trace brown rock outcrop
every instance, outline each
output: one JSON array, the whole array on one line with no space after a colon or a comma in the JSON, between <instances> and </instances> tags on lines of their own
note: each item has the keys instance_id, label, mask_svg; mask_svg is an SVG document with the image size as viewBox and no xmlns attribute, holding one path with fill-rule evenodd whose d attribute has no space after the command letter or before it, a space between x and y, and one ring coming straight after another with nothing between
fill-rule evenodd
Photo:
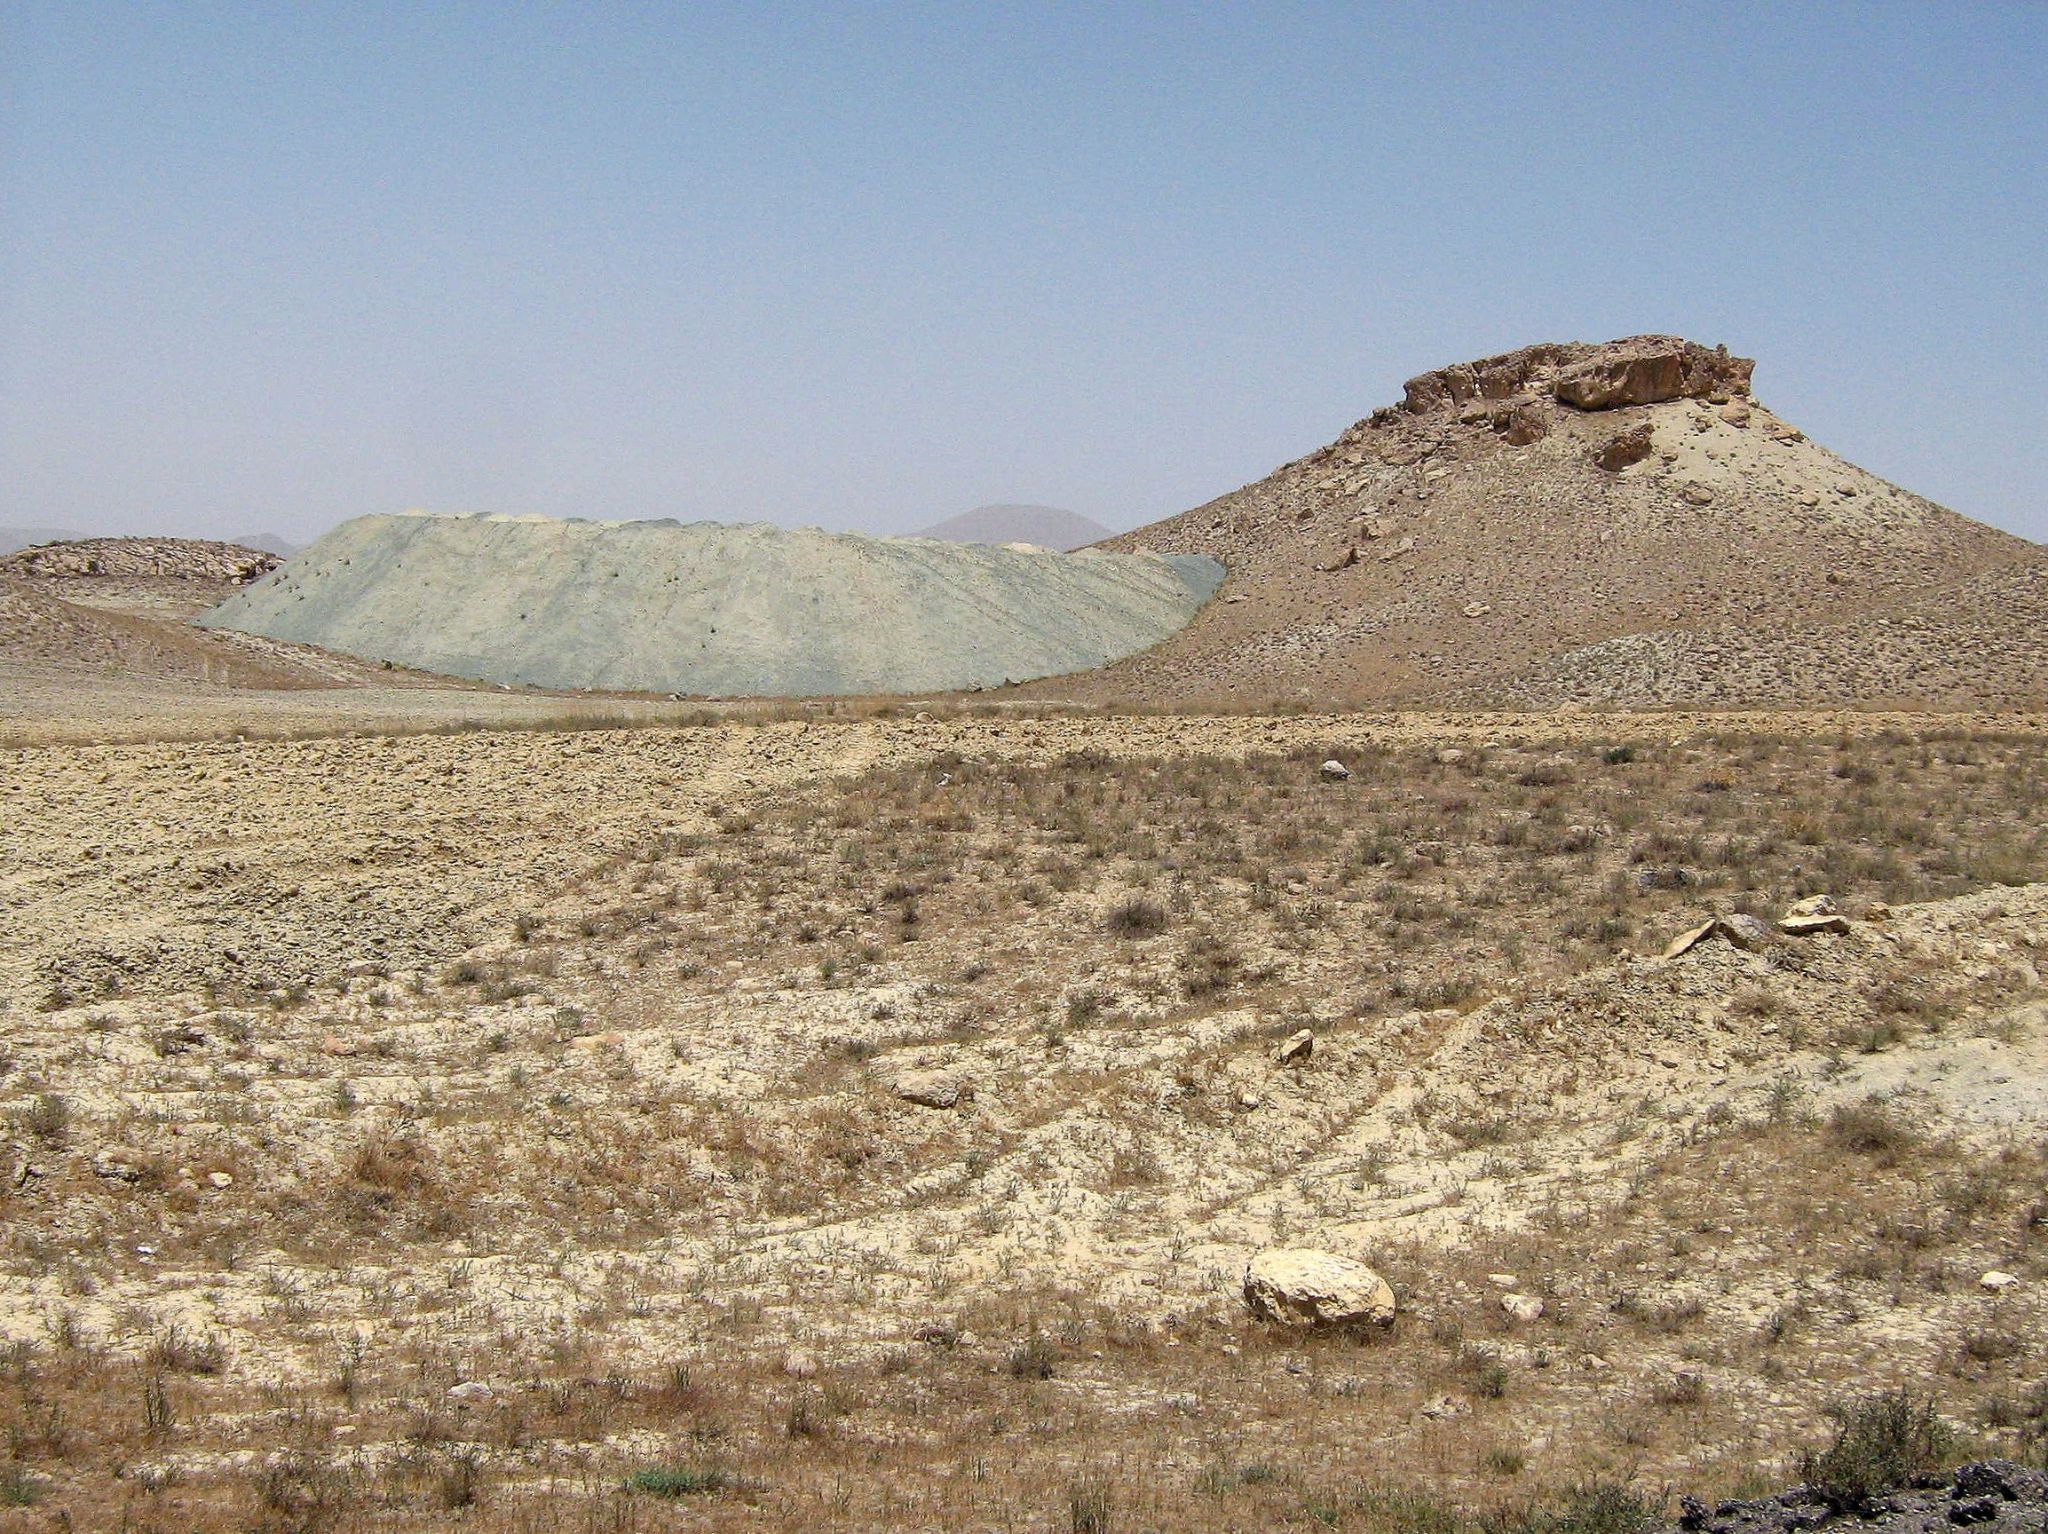
<instances>
[{"instance_id":1,"label":"brown rock outcrop","mask_svg":"<svg viewBox=\"0 0 2048 1534\"><path fill-rule=\"evenodd\" d=\"M1525 401L1546 397L1578 410L1601 410L1681 398L1730 398L1748 393L1754 361L1730 355L1725 347L1710 348L1672 336L1644 335L1599 344L1545 343L1424 373L1407 382L1402 409L1413 416L1478 400Z\"/></svg>"},{"instance_id":2,"label":"brown rock outcrop","mask_svg":"<svg viewBox=\"0 0 2048 1534\"><path fill-rule=\"evenodd\" d=\"M81 539L33 546L0 559L0 575L42 580L119 579L173 579L242 584L255 580L283 563L278 556L259 549L210 540L146 536Z\"/></svg>"},{"instance_id":3,"label":"brown rock outcrop","mask_svg":"<svg viewBox=\"0 0 2048 1534\"><path fill-rule=\"evenodd\" d=\"M1754 361L1731 356L1725 347L1711 349L1671 337L1649 336L1610 343L1564 369L1552 382L1552 393L1560 402L1581 410L1601 410L1682 398L1727 397L1748 392Z\"/></svg>"}]
</instances>

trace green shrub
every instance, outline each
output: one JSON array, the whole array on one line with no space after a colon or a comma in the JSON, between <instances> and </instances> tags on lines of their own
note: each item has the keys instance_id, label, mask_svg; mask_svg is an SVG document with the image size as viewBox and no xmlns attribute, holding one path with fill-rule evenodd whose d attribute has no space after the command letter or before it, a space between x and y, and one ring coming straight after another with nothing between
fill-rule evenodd
<instances>
[{"instance_id":1,"label":"green shrub","mask_svg":"<svg viewBox=\"0 0 2048 1534\"><path fill-rule=\"evenodd\" d=\"M1553 1508L1527 1508L1517 1511L1497 1511L1480 1519L1481 1534L1646 1534L1659 1523L1654 1500L1619 1481L1594 1481L1569 1488Z\"/></svg>"},{"instance_id":2,"label":"green shrub","mask_svg":"<svg viewBox=\"0 0 2048 1534\"><path fill-rule=\"evenodd\" d=\"M656 1467L636 1471L626 1479L627 1490L671 1499L723 1490L730 1484L730 1478L722 1469L706 1466Z\"/></svg>"},{"instance_id":3,"label":"green shrub","mask_svg":"<svg viewBox=\"0 0 2048 1534\"><path fill-rule=\"evenodd\" d=\"M1599 1481L1575 1487L1567 1493L1558 1507L1546 1522L1551 1534L1636 1534L1651 1527L1657 1521L1652 1499L1619 1482Z\"/></svg>"},{"instance_id":4,"label":"green shrub","mask_svg":"<svg viewBox=\"0 0 2048 1534\"><path fill-rule=\"evenodd\" d=\"M1936 1414L1932 1397L1921 1397L1904 1388L1871 1395L1831 1411L1836 1424L1835 1438L1827 1449L1801 1457L1801 1476L1836 1511L1868 1512L1883 1495L1909 1486L1937 1471L1953 1447L1953 1433Z\"/></svg>"}]
</instances>

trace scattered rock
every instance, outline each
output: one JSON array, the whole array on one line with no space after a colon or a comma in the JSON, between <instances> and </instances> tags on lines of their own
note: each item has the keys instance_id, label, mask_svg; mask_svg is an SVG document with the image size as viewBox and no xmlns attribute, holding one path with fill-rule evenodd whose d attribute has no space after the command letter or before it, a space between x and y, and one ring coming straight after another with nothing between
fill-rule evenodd
<instances>
[{"instance_id":1,"label":"scattered rock","mask_svg":"<svg viewBox=\"0 0 2048 1534\"><path fill-rule=\"evenodd\" d=\"M1707 486L1694 482L1687 482L1680 487L1680 496L1690 505L1701 507L1711 504L1714 499L1714 492Z\"/></svg>"},{"instance_id":2,"label":"scattered rock","mask_svg":"<svg viewBox=\"0 0 2048 1534\"><path fill-rule=\"evenodd\" d=\"M1772 947L1772 935L1767 925L1757 917L1744 913L1735 913L1717 919L1717 932L1738 947L1749 952L1762 952Z\"/></svg>"},{"instance_id":3,"label":"scattered rock","mask_svg":"<svg viewBox=\"0 0 2048 1534\"><path fill-rule=\"evenodd\" d=\"M1524 1323L1533 1323L1542 1317L1546 1308L1541 1297L1515 1292L1502 1295L1500 1302L1502 1310L1515 1320Z\"/></svg>"},{"instance_id":4,"label":"scattered rock","mask_svg":"<svg viewBox=\"0 0 2048 1534\"><path fill-rule=\"evenodd\" d=\"M1549 433L1549 423L1539 406L1532 402L1519 405L1509 411L1496 427L1509 445L1527 446L1543 439Z\"/></svg>"},{"instance_id":5,"label":"scattered rock","mask_svg":"<svg viewBox=\"0 0 2048 1534\"><path fill-rule=\"evenodd\" d=\"M2019 1281L2016 1275L2000 1270L1989 1270L1979 1277L1978 1283L1981 1288L1994 1292L2000 1292L2017 1285Z\"/></svg>"},{"instance_id":6,"label":"scattered rock","mask_svg":"<svg viewBox=\"0 0 2048 1534\"><path fill-rule=\"evenodd\" d=\"M784 1356L781 1366L783 1374L794 1379L807 1380L815 1377L819 1371L819 1364L816 1358L805 1351L793 1349Z\"/></svg>"},{"instance_id":7,"label":"scattered rock","mask_svg":"<svg viewBox=\"0 0 2048 1534\"><path fill-rule=\"evenodd\" d=\"M450 1387L446 1393L447 1399L460 1405L467 1406L487 1404L493 1400L495 1393L489 1385L480 1381L465 1381Z\"/></svg>"},{"instance_id":8,"label":"scattered rock","mask_svg":"<svg viewBox=\"0 0 2048 1534\"><path fill-rule=\"evenodd\" d=\"M222 1171L215 1171L208 1174L207 1180L211 1186L217 1190L224 1190L233 1186L235 1180L232 1174Z\"/></svg>"},{"instance_id":9,"label":"scattered rock","mask_svg":"<svg viewBox=\"0 0 2048 1534\"><path fill-rule=\"evenodd\" d=\"M1467 1403L1445 1392L1431 1398L1420 1408L1420 1416L1430 1420L1447 1420L1463 1415L1471 1409Z\"/></svg>"},{"instance_id":10,"label":"scattered rock","mask_svg":"<svg viewBox=\"0 0 2048 1534\"><path fill-rule=\"evenodd\" d=\"M1780 930L1795 936L1846 932L1848 924L1831 897L1823 893L1807 897L1792 904L1778 922Z\"/></svg>"},{"instance_id":11,"label":"scattered rock","mask_svg":"<svg viewBox=\"0 0 2048 1534\"><path fill-rule=\"evenodd\" d=\"M1287 1038L1279 1047L1275 1055L1276 1062L1285 1065L1295 1065L1305 1063L1311 1058L1314 1048L1314 1037L1311 1028L1302 1028Z\"/></svg>"},{"instance_id":12,"label":"scattered rock","mask_svg":"<svg viewBox=\"0 0 2048 1534\"><path fill-rule=\"evenodd\" d=\"M902 1100L933 1109L953 1109L965 1098L972 1096L971 1086L955 1073L935 1070L913 1070L899 1073L890 1084L894 1094Z\"/></svg>"},{"instance_id":13,"label":"scattered rock","mask_svg":"<svg viewBox=\"0 0 2048 1534\"><path fill-rule=\"evenodd\" d=\"M133 1185L140 1182L144 1174L142 1166L132 1154L118 1150L110 1150L97 1153L92 1157L91 1168L94 1174L104 1180L120 1182Z\"/></svg>"},{"instance_id":14,"label":"scattered rock","mask_svg":"<svg viewBox=\"0 0 2048 1534\"><path fill-rule=\"evenodd\" d=\"M1311 1248L1278 1248L1261 1251L1250 1260L1243 1278L1243 1293L1248 1308L1262 1319L1288 1326L1391 1326L1397 1309L1392 1290L1376 1272L1355 1260Z\"/></svg>"},{"instance_id":15,"label":"scattered rock","mask_svg":"<svg viewBox=\"0 0 2048 1534\"><path fill-rule=\"evenodd\" d=\"M1804 936L1845 933L1848 929L1847 919L1837 913L1810 915L1788 915L1780 919L1778 926L1781 931L1793 936Z\"/></svg>"},{"instance_id":16,"label":"scattered rock","mask_svg":"<svg viewBox=\"0 0 2048 1534\"><path fill-rule=\"evenodd\" d=\"M207 1040L206 1035L189 1023L178 1023L165 1028L157 1035L156 1048L159 1055L167 1058L185 1054L205 1047Z\"/></svg>"},{"instance_id":17,"label":"scattered rock","mask_svg":"<svg viewBox=\"0 0 2048 1534\"><path fill-rule=\"evenodd\" d=\"M1617 472L1649 457L1653 447L1653 433L1650 423L1644 422L1619 433L1608 440L1594 456L1595 464L1609 472Z\"/></svg>"},{"instance_id":18,"label":"scattered rock","mask_svg":"<svg viewBox=\"0 0 2048 1534\"><path fill-rule=\"evenodd\" d=\"M1710 938L1718 938L1750 952L1760 951L1771 945L1770 929L1757 918L1742 912L1725 916L1718 916L1678 935L1663 951L1662 957L1667 960L1677 958Z\"/></svg>"}]
</instances>

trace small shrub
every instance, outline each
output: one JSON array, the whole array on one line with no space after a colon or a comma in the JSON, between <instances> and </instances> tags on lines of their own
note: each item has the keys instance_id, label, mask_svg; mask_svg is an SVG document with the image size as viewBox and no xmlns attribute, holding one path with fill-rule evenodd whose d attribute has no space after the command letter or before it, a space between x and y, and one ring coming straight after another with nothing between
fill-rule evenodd
<instances>
[{"instance_id":1,"label":"small shrub","mask_svg":"<svg viewBox=\"0 0 2048 1534\"><path fill-rule=\"evenodd\" d=\"M439 1466L435 1477L434 1490L435 1499L443 1510L453 1511L471 1507L480 1499L483 1486L483 1464L481 1452L472 1447L452 1451Z\"/></svg>"},{"instance_id":2,"label":"small shrub","mask_svg":"<svg viewBox=\"0 0 2048 1534\"><path fill-rule=\"evenodd\" d=\"M1837 1104L1829 1119L1829 1137L1843 1148L1888 1162L1896 1160L1917 1143L1917 1133L1880 1097L1874 1095L1857 1102Z\"/></svg>"},{"instance_id":3,"label":"small shrub","mask_svg":"<svg viewBox=\"0 0 2048 1534\"><path fill-rule=\"evenodd\" d=\"M161 1440L169 1436L176 1424L176 1413L162 1368L144 1366L140 1376L141 1402L145 1434L152 1440Z\"/></svg>"},{"instance_id":4,"label":"small shrub","mask_svg":"<svg viewBox=\"0 0 2048 1534\"><path fill-rule=\"evenodd\" d=\"M1157 902L1145 897L1132 897L1114 906L1106 915L1105 924L1112 935L1127 938L1143 938L1157 935L1166 929L1170 918L1166 908Z\"/></svg>"},{"instance_id":5,"label":"small shrub","mask_svg":"<svg viewBox=\"0 0 2048 1534\"><path fill-rule=\"evenodd\" d=\"M54 1147L62 1144L68 1136L72 1116L69 1103L62 1095L54 1092L45 1092L37 1095L24 1108L17 1110L16 1119L20 1133L46 1146Z\"/></svg>"},{"instance_id":6,"label":"small shrub","mask_svg":"<svg viewBox=\"0 0 2048 1534\"><path fill-rule=\"evenodd\" d=\"M1056 1351L1048 1340L1036 1334L1013 1348L1008 1359L1008 1371L1012 1377L1022 1380L1045 1380L1053 1378L1056 1374L1058 1359Z\"/></svg>"},{"instance_id":7,"label":"small shrub","mask_svg":"<svg viewBox=\"0 0 2048 1534\"><path fill-rule=\"evenodd\" d=\"M1105 1481L1091 1478L1073 1483L1067 1490L1069 1534L1107 1534L1112 1527L1113 1502L1109 1486Z\"/></svg>"},{"instance_id":8,"label":"small shrub","mask_svg":"<svg viewBox=\"0 0 2048 1534\"><path fill-rule=\"evenodd\" d=\"M2022 1338L2012 1331L1986 1328L1973 1330L1965 1335L1962 1346L1963 1353L1970 1360L1981 1363L2001 1362L2016 1357L2026 1349Z\"/></svg>"},{"instance_id":9,"label":"small shrub","mask_svg":"<svg viewBox=\"0 0 2048 1534\"><path fill-rule=\"evenodd\" d=\"M624 1483L629 1491L670 1499L722 1491L730 1484L730 1478L724 1470L710 1466L669 1466L643 1469L632 1473Z\"/></svg>"},{"instance_id":10,"label":"small shrub","mask_svg":"<svg viewBox=\"0 0 2048 1534\"><path fill-rule=\"evenodd\" d=\"M160 1370L216 1377L225 1370L227 1359L225 1344L216 1336L191 1334L175 1322L167 1325L153 1338L147 1357L149 1363Z\"/></svg>"},{"instance_id":11,"label":"small shrub","mask_svg":"<svg viewBox=\"0 0 2048 1534\"><path fill-rule=\"evenodd\" d=\"M1610 1481L1598 1481L1570 1489L1552 1514L1539 1525L1551 1534L1638 1534L1653 1527L1657 1521L1654 1500L1622 1483Z\"/></svg>"},{"instance_id":12,"label":"small shrub","mask_svg":"<svg viewBox=\"0 0 2048 1534\"><path fill-rule=\"evenodd\" d=\"M1935 1412L1933 1400L1902 1388L1871 1395L1830 1412L1836 1423L1835 1437L1827 1449L1801 1457L1800 1475L1835 1511L1859 1513L1873 1511L1879 1497L1910 1486L1938 1470L1952 1448L1953 1434Z\"/></svg>"},{"instance_id":13,"label":"small shrub","mask_svg":"<svg viewBox=\"0 0 2048 1534\"><path fill-rule=\"evenodd\" d=\"M18 1463L11 1462L0 1467L0 1507L25 1508L34 1504L40 1494L40 1484L34 1476Z\"/></svg>"}]
</instances>

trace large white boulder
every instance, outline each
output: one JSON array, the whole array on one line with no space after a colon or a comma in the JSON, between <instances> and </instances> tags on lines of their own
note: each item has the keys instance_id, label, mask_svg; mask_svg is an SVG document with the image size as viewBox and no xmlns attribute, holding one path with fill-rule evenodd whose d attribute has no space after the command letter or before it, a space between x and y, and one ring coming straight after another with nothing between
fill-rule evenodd
<instances>
[{"instance_id":1,"label":"large white boulder","mask_svg":"<svg viewBox=\"0 0 2048 1534\"><path fill-rule=\"evenodd\" d=\"M1324 1251L1304 1248L1276 1248L1258 1252L1248 1264L1242 1285L1247 1307L1263 1319L1290 1326L1390 1326L1395 1318L1396 1306L1392 1290L1378 1274L1360 1262Z\"/></svg>"}]
</instances>

